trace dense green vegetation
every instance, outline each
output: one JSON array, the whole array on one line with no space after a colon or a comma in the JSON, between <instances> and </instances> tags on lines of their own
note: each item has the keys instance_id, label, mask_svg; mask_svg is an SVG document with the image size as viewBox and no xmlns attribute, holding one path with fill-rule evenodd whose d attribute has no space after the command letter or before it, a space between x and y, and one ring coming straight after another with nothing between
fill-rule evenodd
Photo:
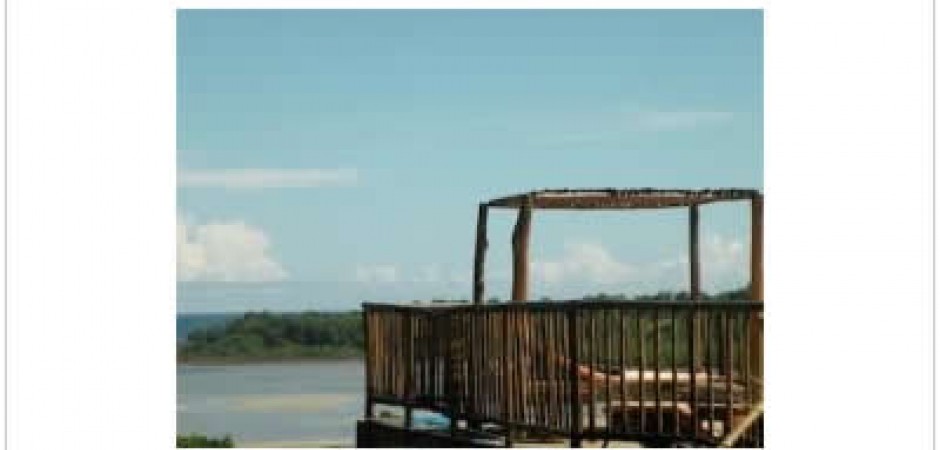
<instances>
[{"instance_id":1,"label":"dense green vegetation","mask_svg":"<svg viewBox=\"0 0 940 450\"><path fill-rule=\"evenodd\" d=\"M183 342L192 331L197 329L208 328L214 326L221 326L241 316L241 314L225 313L191 314L177 314L176 321L176 326L177 330L176 337L178 342Z\"/></svg>"},{"instance_id":2,"label":"dense green vegetation","mask_svg":"<svg viewBox=\"0 0 940 450\"><path fill-rule=\"evenodd\" d=\"M178 348L178 358L180 362L235 362L304 359L349 358L360 357L363 353L363 331L360 311L330 313L326 312L283 313L249 312L238 318L206 328L192 330ZM585 296L582 300L638 300L681 301L688 300L688 293L663 292L656 294L629 297L625 295L600 293ZM703 300L746 300L746 288L712 295L703 295ZM449 302L466 302L435 299L430 303ZM542 297L541 301L552 301L546 297ZM492 298L489 302L498 302L498 299Z\"/></svg>"},{"instance_id":3,"label":"dense green vegetation","mask_svg":"<svg viewBox=\"0 0 940 450\"><path fill-rule=\"evenodd\" d=\"M176 448L233 448L234 444L230 436L225 436L222 438L212 438L199 434L189 434L187 435L177 435L176 444Z\"/></svg>"},{"instance_id":4,"label":"dense green vegetation","mask_svg":"<svg viewBox=\"0 0 940 450\"><path fill-rule=\"evenodd\" d=\"M578 300L593 301L597 300L610 301L688 301L690 297L689 292L676 292L665 291L653 294L645 294L630 296L620 293L616 294L604 293L588 294ZM748 287L722 292L714 294L702 293L701 298L706 301L721 301L744 300L748 299L749 289ZM494 296L487 299L487 303L500 303L506 301ZM542 301L569 300L571 299L553 299L547 296L542 296L537 300ZM450 302L469 302L466 300L453 300ZM432 302L438 302L444 300L432 300Z\"/></svg>"},{"instance_id":5,"label":"dense green vegetation","mask_svg":"<svg viewBox=\"0 0 940 450\"><path fill-rule=\"evenodd\" d=\"M325 313L321 312L287 313L250 312L224 325L195 330L188 335L186 340L178 349L178 359L183 362L299 359L310 358L344 358L361 356L363 349L363 340L361 316L360 312Z\"/></svg>"},{"instance_id":6,"label":"dense green vegetation","mask_svg":"<svg viewBox=\"0 0 940 450\"><path fill-rule=\"evenodd\" d=\"M602 300L643 301L687 301L691 298L688 292L662 292L654 294L647 294L630 297L623 294L610 294L602 293L587 295L582 298L584 300ZM735 290L727 291L714 294L702 293L702 300L722 301L743 300L748 299L749 291L747 287Z\"/></svg>"},{"instance_id":7,"label":"dense green vegetation","mask_svg":"<svg viewBox=\"0 0 940 450\"><path fill-rule=\"evenodd\" d=\"M595 358L599 365L617 365L619 346L623 343L627 344L625 360L628 365L638 367L641 363L640 344L647 359L645 364L651 364L656 354L661 364L668 367L675 361L678 366L687 366L689 357L689 331L691 327L691 317L689 313L663 314L657 318L652 312L633 313L623 318L615 314L599 311L584 316L585 333L587 333L587 320L592 319L595 326L601 331L598 335L607 336L610 342L591 341L587 338L582 341L581 356L590 354L588 348L595 348L600 354ZM721 361L723 348L721 340L726 325L730 325L736 341L734 360L739 362L743 358L741 344L745 330L745 315L739 314L725 322L718 315L703 315L698 318L700 347L702 351L712 348L709 353L700 354L700 364L707 357L711 364L717 364ZM656 294L642 295L629 298L621 294L614 295L601 293L585 296L584 300L663 301L690 301L689 292L661 292ZM749 288L744 288L715 294L701 294L702 301L740 301L749 299ZM607 348L617 349L608 356L605 352ZM620 328L621 323L627 328Z\"/></svg>"}]
</instances>

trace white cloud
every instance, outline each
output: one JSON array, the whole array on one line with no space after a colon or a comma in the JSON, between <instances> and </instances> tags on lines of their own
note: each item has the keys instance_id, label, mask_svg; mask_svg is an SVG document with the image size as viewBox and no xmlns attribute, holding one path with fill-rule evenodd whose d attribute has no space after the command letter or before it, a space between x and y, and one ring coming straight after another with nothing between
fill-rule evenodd
<instances>
[{"instance_id":1,"label":"white cloud","mask_svg":"<svg viewBox=\"0 0 940 450\"><path fill-rule=\"evenodd\" d=\"M391 284L396 283L401 285L414 286L421 285L425 286L450 287L469 283L471 276L469 271L456 269L440 263L428 263L423 265L411 267L404 267L394 264L360 264L355 267L354 274L354 280L359 283L366 284Z\"/></svg>"},{"instance_id":2,"label":"white cloud","mask_svg":"<svg viewBox=\"0 0 940 450\"><path fill-rule=\"evenodd\" d=\"M441 281L442 277L440 264L428 264L418 270L415 281L419 283L437 283Z\"/></svg>"},{"instance_id":3,"label":"white cloud","mask_svg":"<svg viewBox=\"0 0 940 450\"><path fill-rule=\"evenodd\" d=\"M355 281L362 283L395 283L399 281L399 272L397 266L389 264L375 264L371 265L360 265L355 268Z\"/></svg>"},{"instance_id":4,"label":"white cloud","mask_svg":"<svg viewBox=\"0 0 940 450\"><path fill-rule=\"evenodd\" d=\"M472 271L470 269L464 270L459 270L455 269L450 272L450 276L448 277L448 281L453 284L467 284L471 282L472 275Z\"/></svg>"},{"instance_id":5,"label":"white cloud","mask_svg":"<svg viewBox=\"0 0 940 450\"><path fill-rule=\"evenodd\" d=\"M686 254L650 262L630 262L619 260L601 243L581 240L565 242L563 254L559 257L534 260L531 266L534 280L547 286L560 287L566 286L607 285L617 284L656 289L688 289L688 258ZM748 248L743 239L729 237L718 234L706 234L701 239L701 271L703 288L710 291L730 289L743 286L747 281Z\"/></svg>"},{"instance_id":6,"label":"white cloud","mask_svg":"<svg viewBox=\"0 0 940 450\"><path fill-rule=\"evenodd\" d=\"M728 111L683 109L677 110L658 110L629 107L622 110L600 114L588 120L579 120L571 119L557 125L552 133L539 138L536 142L554 146L591 145L616 142L623 143L632 142L637 133L651 133L684 131L713 126L718 126L729 122L735 118L736 114Z\"/></svg>"},{"instance_id":7,"label":"white cloud","mask_svg":"<svg viewBox=\"0 0 940 450\"><path fill-rule=\"evenodd\" d=\"M639 128L652 131L671 131L688 129L706 125L712 125L727 122L734 116L731 112L717 111L646 111L644 112L636 113L631 116L630 122Z\"/></svg>"},{"instance_id":8,"label":"white cloud","mask_svg":"<svg viewBox=\"0 0 940 450\"><path fill-rule=\"evenodd\" d=\"M747 275L747 266L749 262L749 249L742 239L729 238L718 234L705 235L702 244L701 266L703 279L706 287L712 289L719 288L724 289L741 287L746 283Z\"/></svg>"},{"instance_id":9,"label":"white cloud","mask_svg":"<svg viewBox=\"0 0 940 450\"><path fill-rule=\"evenodd\" d=\"M177 223L177 276L179 281L257 282L266 282L283 280L287 277L287 273L280 264L268 254L269 240L265 233L240 221L221 222L217 221L193 226L178 218Z\"/></svg>"},{"instance_id":10,"label":"white cloud","mask_svg":"<svg viewBox=\"0 0 940 450\"><path fill-rule=\"evenodd\" d=\"M637 269L629 264L619 261L612 256L608 250L599 243L585 241L565 242L563 256L555 260L537 260L532 263L532 270L535 278L548 283L559 283L572 281L579 282L584 281L601 284L612 284L627 281L636 275Z\"/></svg>"},{"instance_id":11,"label":"white cloud","mask_svg":"<svg viewBox=\"0 0 940 450\"><path fill-rule=\"evenodd\" d=\"M358 172L354 169L212 169L210 170L181 170L178 175L178 186L183 187L223 188L232 189L294 188L310 188L334 186L345 186L354 185L358 180Z\"/></svg>"},{"instance_id":12,"label":"white cloud","mask_svg":"<svg viewBox=\"0 0 940 450\"><path fill-rule=\"evenodd\" d=\"M747 284L749 256L749 249L744 239L725 236L720 234L707 234L702 236L700 247L700 269L703 290L714 291L739 288ZM689 281L689 259L687 253L683 255L659 261L646 269L649 279L666 280L669 284L678 283L681 289L687 290Z\"/></svg>"},{"instance_id":13,"label":"white cloud","mask_svg":"<svg viewBox=\"0 0 940 450\"><path fill-rule=\"evenodd\" d=\"M689 290L688 257L684 250L672 256L642 261L627 261L619 258L601 243L588 239L566 240L561 254L533 259L530 267L536 293L554 296L579 296L586 293L606 290L631 294L655 292L659 290ZM431 288L461 296L465 292L457 289L469 289L472 271L468 268L463 270L436 263L413 267L390 264L361 264L355 268L355 281L365 285L379 285L384 289L394 286L403 286L415 292ZM747 283L748 248L744 239L717 234L703 234L701 238L701 276L703 290L710 292L739 288ZM487 274L487 294L500 295L508 282L511 271L507 268L491 267Z\"/></svg>"}]
</instances>

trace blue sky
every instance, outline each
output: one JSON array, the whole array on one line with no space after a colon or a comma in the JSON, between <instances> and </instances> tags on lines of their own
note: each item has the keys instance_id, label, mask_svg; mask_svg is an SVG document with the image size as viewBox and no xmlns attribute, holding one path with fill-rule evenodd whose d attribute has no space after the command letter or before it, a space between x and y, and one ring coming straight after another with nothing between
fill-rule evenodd
<instances>
[{"instance_id":1,"label":"blue sky","mask_svg":"<svg viewBox=\"0 0 940 450\"><path fill-rule=\"evenodd\" d=\"M734 10L502 11L257 11L183 10L177 18L178 311L183 312L326 309L355 309L361 301L403 301L416 299L469 297L476 204L492 197L549 187L763 187L762 12ZM687 212L681 209L649 212L535 212L532 252L533 296L569 297L598 291L634 293L686 288ZM744 203L703 208L703 284L708 291L744 285L749 211ZM508 297L510 212L491 213L487 296Z\"/></svg>"}]
</instances>

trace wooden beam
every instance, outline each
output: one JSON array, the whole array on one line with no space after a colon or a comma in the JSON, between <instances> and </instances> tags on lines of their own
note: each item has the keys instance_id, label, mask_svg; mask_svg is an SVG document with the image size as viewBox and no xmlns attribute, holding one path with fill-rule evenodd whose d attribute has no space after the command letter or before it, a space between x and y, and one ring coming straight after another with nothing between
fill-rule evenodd
<instances>
[{"instance_id":1,"label":"wooden beam","mask_svg":"<svg viewBox=\"0 0 940 450\"><path fill-rule=\"evenodd\" d=\"M718 446L720 448L727 448L734 447L738 440L742 438L749 429L757 423L758 419L763 418L764 406L763 401L759 401L748 413L741 421L731 428L729 433L721 440Z\"/></svg>"},{"instance_id":2,"label":"wooden beam","mask_svg":"<svg viewBox=\"0 0 940 450\"><path fill-rule=\"evenodd\" d=\"M697 203L707 203L717 201L749 200L759 193L755 190L745 189L713 189L693 190L661 189L609 189L561 189L541 190L493 199L486 203L491 207L508 208L518 208L528 200L533 200L533 209L610 209L655 208L686 206Z\"/></svg>"},{"instance_id":3,"label":"wooden beam","mask_svg":"<svg viewBox=\"0 0 940 450\"><path fill-rule=\"evenodd\" d=\"M485 289L484 282L484 274L485 256L488 245L487 236L488 207L484 204L479 204L478 217L474 257L473 276L473 303L478 305L484 303L484 293Z\"/></svg>"},{"instance_id":4,"label":"wooden beam","mask_svg":"<svg viewBox=\"0 0 940 450\"><path fill-rule=\"evenodd\" d=\"M513 301L525 301L528 296L528 259L529 241L531 225L532 203L532 199L528 198L519 209L517 220L512 235L513 265L513 273L511 299Z\"/></svg>"}]
</instances>

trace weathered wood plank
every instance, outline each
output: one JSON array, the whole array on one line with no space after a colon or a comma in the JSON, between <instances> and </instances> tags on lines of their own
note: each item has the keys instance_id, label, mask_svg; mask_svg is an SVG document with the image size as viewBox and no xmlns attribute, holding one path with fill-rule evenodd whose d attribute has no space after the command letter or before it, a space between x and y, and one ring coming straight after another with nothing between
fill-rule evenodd
<instances>
[{"instance_id":1,"label":"weathered wood plank","mask_svg":"<svg viewBox=\"0 0 940 450\"><path fill-rule=\"evenodd\" d=\"M518 212L517 221L512 234L513 269L511 299L513 301L525 301L528 297L528 285L529 261L528 259L532 209L531 201L523 203L520 207Z\"/></svg>"},{"instance_id":2,"label":"weathered wood plank","mask_svg":"<svg viewBox=\"0 0 940 450\"><path fill-rule=\"evenodd\" d=\"M488 207L484 204L480 204L478 211L478 217L475 246L474 254L473 277L473 304L481 304L484 302L485 288L484 282L485 266L485 257L488 245L487 235Z\"/></svg>"}]
</instances>

